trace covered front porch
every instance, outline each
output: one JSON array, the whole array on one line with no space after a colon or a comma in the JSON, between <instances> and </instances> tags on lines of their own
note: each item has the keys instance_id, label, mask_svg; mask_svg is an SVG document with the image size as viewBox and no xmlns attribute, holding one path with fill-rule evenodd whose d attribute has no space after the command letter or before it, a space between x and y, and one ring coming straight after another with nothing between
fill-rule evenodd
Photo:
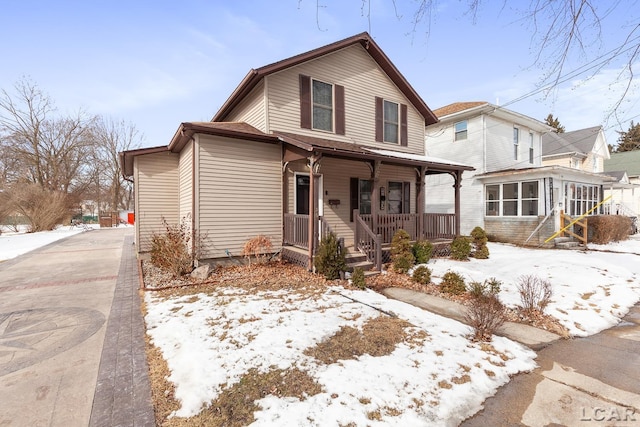
<instances>
[{"instance_id":1,"label":"covered front porch","mask_svg":"<svg viewBox=\"0 0 640 427\"><path fill-rule=\"evenodd\" d=\"M376 149L351 144L287 134L280 136L284 143L283 168L283 246L298 248L295 261L312 269L313 257L322 238L332 231L351 252L365 255L377 270L381 270L383 261L383 248L389 245L397 230L405 229L412 240L433 240L451 239L460 233L460 185L463 171L472 169L471 167L421 155ZM431 174L450 174L454 179L455 213L425 213L425 198L429 196L424 177ZM300 249L304 249L304 262Z\"/></svg>"}]
</instances>

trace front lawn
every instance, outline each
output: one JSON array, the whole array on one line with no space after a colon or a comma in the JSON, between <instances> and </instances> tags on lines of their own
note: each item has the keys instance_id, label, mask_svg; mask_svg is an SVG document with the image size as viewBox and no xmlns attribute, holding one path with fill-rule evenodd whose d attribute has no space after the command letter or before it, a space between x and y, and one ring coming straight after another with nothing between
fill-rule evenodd
<instances>
[{"instance_id":1,"label":"front lawn","mask_svg":"<svg viewBox=\"0 0 640 427\"><path fill-rule=\"evenodd\" d=\"M157 425L343 425L455 425L481 409L481 404L514 374L535 368L535 353L505 338L494 337L492 344L474 343L468 339L472 329L457 322L387 298L371 290L354 290L345 282L328 282L297 267L285 264L218 269L205 284L145 293L145 307Z\"/></svg>"}]
</instances>

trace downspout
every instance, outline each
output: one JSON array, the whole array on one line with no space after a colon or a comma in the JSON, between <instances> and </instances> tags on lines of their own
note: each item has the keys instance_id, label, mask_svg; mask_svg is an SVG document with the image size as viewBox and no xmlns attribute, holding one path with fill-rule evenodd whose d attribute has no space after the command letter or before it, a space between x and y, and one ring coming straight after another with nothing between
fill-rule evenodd
<instances>
[{"instance_id":1,"label":"downspout","mask_svg":"<svg viewBox=\"0 0 640 427\"><path fill-rule=\"evenodd\" d=\"M456 237L460 235L460 227L461 223L460 212L460 192L462 173L460 169L455 172L455 181L454 185L455 195L455 233Z\"/></svg>"},{"instance_id":2,"label":"downspout","mask_svg":"<svg viewBox=\"0 0 640 427\"><path fill-rule=\"evenodd\" d=\"M314 238L315 209L315 195L314 176L315 156L309 156L309 208L308 231L308 271L313 271Z\"/></svg>"},{"instance_id":3,"label":"downspout","mask_svg":"<svg viewBox=\"0 0 640 427\"><path fill-rule=\"evenodd\" d=\"M191 178L192 182L191 207L191 253L194 258L194 262L196 268L199 260L195 259L196 253L196 211L195 207L196 199L196 141L192 135L191 139L192 145L192 174Z\"/></svg>"}]
</instances>

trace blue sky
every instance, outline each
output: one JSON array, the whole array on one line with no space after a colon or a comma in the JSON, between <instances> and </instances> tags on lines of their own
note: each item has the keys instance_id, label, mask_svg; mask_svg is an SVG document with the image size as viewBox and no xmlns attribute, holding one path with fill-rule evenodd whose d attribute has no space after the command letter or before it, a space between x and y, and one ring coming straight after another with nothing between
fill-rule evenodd
<instances>
[{"instance_id":1,"label":"blue sky","mask_svg":"<svg viewBox=\"0 0 640 427\"><path fill-rule=\"evenodd\" d=\"M640 92L633 89L618 111L618 120L606 117L618 97L621 85L613 84L627 57L607 64L597 75L585 81L586 74L572 76L545 98L541 93L510 103L536 90L547 65L535 57L539 43L532 20L502 1L483 0L475 19L466 12L466 0L437 0L429 31L424 24L413 30L412 22L415 0L390 0L373 0L364 4L359 0L264 0L102 1L98 0L64 1L0 0L3 22L0 28L0 88L12 93L14 83L26 75L51 97L61 112L85 111L132 122L144 136L140 146L166 145L182 121L209 121L248 71L367 30L432 109L457 101L489 101L540 120L552 112L569 131L604 124L609 144L616 141L615 129L627 130L630 119L640 122ZM612 11L602 9L602 41L587 45L587 54L571 56L564 69L571 72L621 43L638 22L636 1L620 1ZM530 2L510 2L525 8ZM588 41L593 31L583 34Z\"/></svg>"}]
</instances>

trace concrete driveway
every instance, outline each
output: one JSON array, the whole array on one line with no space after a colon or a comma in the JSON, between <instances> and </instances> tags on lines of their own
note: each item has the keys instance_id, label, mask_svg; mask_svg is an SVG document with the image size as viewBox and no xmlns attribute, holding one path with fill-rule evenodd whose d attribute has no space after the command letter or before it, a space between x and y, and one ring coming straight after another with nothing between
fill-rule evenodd
<instances>
[{"instance_id":1,"label":"concrete driveway","mask_svg":"<svg viewBox=\"0 0 640 427\"><path fill-rule=\"evenodd\" d=\"M144 332L137 291L137 270L133 249L133 229L120 227L83 232L0 264L0 424L21 426L154 425L144 348Z\"/></svg>"},{"instance_id":2,"label":"concrete driveway","mask_svg":"<svg viewBox=\"0 0 640 427\"><path fill-rule=\"evenodd\" d=\"M532 373L519 374L499 390L495 396L485 401L485 409L463 423L464 427L494 425L517 426L640 426L640 305L635 305L617 326L589 337L557 342L538 352L538 368Z\"/></svg>"}]
</instances>

